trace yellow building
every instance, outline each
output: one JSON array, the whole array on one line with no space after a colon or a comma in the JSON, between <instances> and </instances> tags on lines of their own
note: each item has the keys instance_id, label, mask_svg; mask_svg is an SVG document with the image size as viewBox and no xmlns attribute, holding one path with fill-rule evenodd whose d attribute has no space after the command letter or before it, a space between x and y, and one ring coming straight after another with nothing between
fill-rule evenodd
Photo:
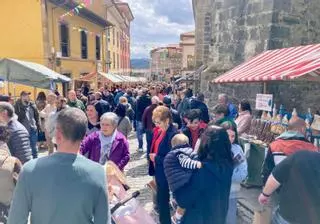
<instances>
[{"instance_id":1,"label":"yellow building","mask_svg":"<svg viewBox=\"0 0 320 224\"><path fill-rule=\"evenodd\" d=\"M107 18L114 26L107 30L108 41L107 43L108 47L108 51L107 55L109 55L110 63L107 69L112 73L123 75L129 75L131 71L130 64L130 23L134 18L132 13L128 4L117 0L109 0L107 7Z\"/></svg>"},{"instance_id":2,"label":"yellow building","mask_svg":"<svg viewBox=\"0 0 320 224\"><path fill-rule=\"evenodd\" d=\"M1 0L0 15L1 15L0 26L4 32L0 37L0 58L12 58L39 63L44 65L60 73L72 78L73 82L63 87L65 93L68 88L80 88L85 79L95 90L99 85L103 85L106 80L97 75L97 71L107 71L107 65L109 61L113 62L108 56L108 46L113 46L108 37L109 30L116 29L119 33L122 29L118 27L107 19L109 7L116 8L119 12L121 19L125 15L116 4L122 4L122 2L117 3L112 0L96 0L92 1L80 0L24 0L19 2L11 0ZM31 87L10 84L10 92L16 96L19 94L22 89L36 93ZM110 52L122 53L120 46L111 49ZM120 42L120 36L115 36L116 42ZM118 71L122 67L118 67L112 71ZM119 56L118 64L121 64L121 57Z\"/></svg>"}]
</instances>

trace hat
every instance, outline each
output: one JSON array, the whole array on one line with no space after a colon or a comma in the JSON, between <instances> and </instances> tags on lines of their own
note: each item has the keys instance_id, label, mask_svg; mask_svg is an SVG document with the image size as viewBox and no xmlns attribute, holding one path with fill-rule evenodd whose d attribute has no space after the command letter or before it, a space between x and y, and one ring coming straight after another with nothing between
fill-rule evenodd
<instances>
[{"instance_id":1,"label":"hat","mask_svg":"<svg viewBox=\"0 0 320 224\"><path fill-rule=\"evenodd\" d=\"M0 102L9 102L10 98L10 97L6 95L1 95L0 93Z\"/></svg>"},{"instance_id":2,"label":"hat","mask_svg":"<svg viewBox=\"0 0 320 224\"><path fill-rule=\"evenodd\" d=\"M167 105L171 105L172 102L170 97L168 96L164 96L163 101L164 104Z\"/></svg>"},{"instance_id":3,"label":"hat","mask_svg":"<svg viewBox=\"0 0 320 224\"><path fill-rule=\"evenodd\" d=\"M31 95L31 92L23 91L20 93L20 96L24 96Z\"/></svg>"}]
</instances>

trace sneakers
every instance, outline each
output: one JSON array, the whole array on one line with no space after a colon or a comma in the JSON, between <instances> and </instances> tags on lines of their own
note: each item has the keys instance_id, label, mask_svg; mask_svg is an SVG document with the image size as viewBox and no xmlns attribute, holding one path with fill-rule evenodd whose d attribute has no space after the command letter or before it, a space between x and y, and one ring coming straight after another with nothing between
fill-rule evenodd
<instances>
[{"instance_id":1,"label":"sneakers","mask_svg":"<svg viewBox=\"0 0 320 224\"><path fill-rule=\"evenodd\" d=\"M172 224L181 224L182 222L182 220L180 219L178 219L174 216L172 216L171 219Z\"/></svg>"},{"instance_id":2,"label":"sneakers","mask_svg":"<svg viewBox=\"0 0 320 224\"><path fill-rule=\"evenodd\" d=\"M143 152L144 152L143 148L138 148L138 152L142 153Z\"/></svg>"}]
</instances>

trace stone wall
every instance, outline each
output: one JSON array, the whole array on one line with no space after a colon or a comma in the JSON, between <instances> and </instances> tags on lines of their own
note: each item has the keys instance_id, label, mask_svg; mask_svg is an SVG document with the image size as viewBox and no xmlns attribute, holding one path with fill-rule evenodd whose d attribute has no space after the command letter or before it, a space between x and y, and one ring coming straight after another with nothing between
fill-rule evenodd
<instances>
[{"instance_id":1,"label":"stone wall","mask_svg":"<svg viewBox=\"0 0 320 224\"><path fill-rule=\"evenodd\" d=\"M253 56L266 50L316 43L320 43L320 16L319 12L320 8L319 0L215 0L211 0L211 6L210 10L211 16L211 37L208 60L209 69L205 72L201 74L201 91L205 93L211 108L216 103L218 93L223 92L229 94L232 99L235 103L244 98L248 98L254 105L255 95L263 92L263 83L251 84L246 83L238 84L213 84L211 81L218 76L249 59ZM274 82L268 84L268 92L274 94L276 104L283 103L290 111L294 106L303 113L310 106L313 110L318 109L317 102L320 96L320 84L307 82ZM196 28L196 40L201 36L204 38L204 33L198 33ZM204 18L199 18L196 13L196 18L201 19L204 23ZM198 42L196 41L196 49L199 49Z\"/></svg>"},{"instance_id":2,"label":"stone wall","mask_svg":"<svg viewBox=\"0 0 320 224\"><path fill-rule=\"evenodd\" d=\"M211 19L213 0L193 0L193 5L195 16L195 33L198 33L195 37L196 46L195 49L195 64L196 68L200 67L203 64L207 64L208 62L210 44L212 32L211 31Z\"/></svg>"},{"instance_id":3,"label":"stone wall","mask_svg":"<svg viewBox=\"0 0 320 224\"><path fill-rule=\"evenodd\" d=\"M295 107L299 113L307 113L307 109L310 107L313 113L320 109L320 83L310 82L302 82L298 81L296 82L292 82L288 83L286 82L282 82L272 83L267 85L267 89L268 93L274 94L275 98L275 102L278 106L277 107L281 104L285 105L285 106L288 111L292 111Z\"/></svg>"}]
</instances>

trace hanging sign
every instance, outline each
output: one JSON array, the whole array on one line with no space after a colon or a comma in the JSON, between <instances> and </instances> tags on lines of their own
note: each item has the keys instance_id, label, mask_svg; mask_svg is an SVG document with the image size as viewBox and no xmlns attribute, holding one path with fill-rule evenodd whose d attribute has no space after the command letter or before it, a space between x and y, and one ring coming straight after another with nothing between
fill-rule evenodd
<instances>
[{"instance_id":1,"label":"hanging sign","mask_svg":"<svg viewBox=\"0 0 320 224\"><path fill-rule=\"evenodd\" d=\"M273 95L271 94L257 94L256 97L256 110L259 110L271 112L272 111L273 99Z\"/></svg>"}]
</instances>

